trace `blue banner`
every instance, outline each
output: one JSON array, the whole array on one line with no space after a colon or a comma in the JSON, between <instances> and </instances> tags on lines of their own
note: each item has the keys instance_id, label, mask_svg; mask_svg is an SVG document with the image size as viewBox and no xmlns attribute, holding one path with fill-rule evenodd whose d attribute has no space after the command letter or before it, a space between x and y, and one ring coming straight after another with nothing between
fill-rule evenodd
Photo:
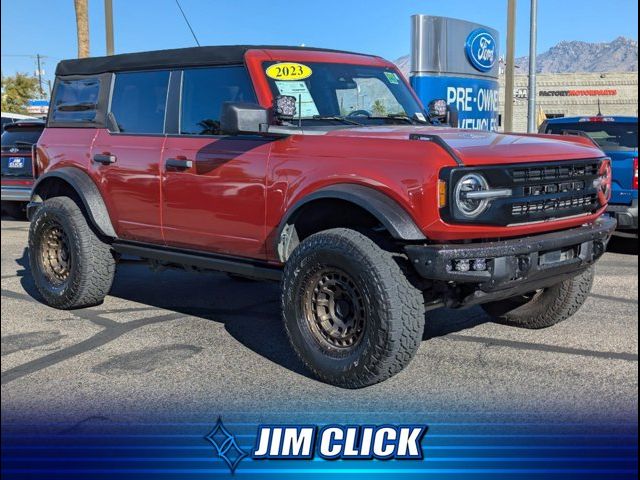
<instances>
[{"instance_id":1,"label":"blue banner","mask_svg":"<svg viewBox=\"0 0 640 480\"><path fill-rule=\"evenodd\" d=\"M498 127L499 101L499 84L497 80L455 76L424 75L420 76L412 76L410 80L412 86L425 106L433 99L445 99L447 103L457 109L459 116L458 128L496 131Z\"/></svg>"}]
</instances>

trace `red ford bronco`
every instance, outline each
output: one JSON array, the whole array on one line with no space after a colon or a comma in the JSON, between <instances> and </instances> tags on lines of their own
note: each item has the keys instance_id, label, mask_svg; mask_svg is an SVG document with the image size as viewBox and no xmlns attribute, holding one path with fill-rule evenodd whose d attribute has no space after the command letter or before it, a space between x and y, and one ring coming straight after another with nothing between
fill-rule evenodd
<instances>
[{"instance_id":1,"label":"red ford bronco","mask_svg":"<svg viewBox=\"0 0 640 480\"><path fill-rule=\"evenodd\" d=\"M66 310L99 304L109 292L120 255L136 255L156 265L222 271L233 275L281 281L283 322L291 344L309 370L324 381L347 388L363 387L393 376L409 363L422 339L426 311L440 307L463 308L479 305L499 321L526 328L545 328L574 315L591 291L594 263L604 252L616 221L602 216L612 189L610 161L585 137L504 134L450 129L440 122L446 111L437 101L427 112L395 66L379 57L318 49L287 47L224 46L181 49L66 61L59 63L47 124L35 150L37 178L30 205L29 259L35 283L46 304Z\"/></svg>"}]
</instances>

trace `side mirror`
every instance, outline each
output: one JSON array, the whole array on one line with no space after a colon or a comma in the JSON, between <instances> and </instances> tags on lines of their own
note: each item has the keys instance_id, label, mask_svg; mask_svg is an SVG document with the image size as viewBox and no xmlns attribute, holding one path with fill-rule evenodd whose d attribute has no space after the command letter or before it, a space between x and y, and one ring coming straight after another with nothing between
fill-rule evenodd
<instances>
[{"instance_id":1,"label":"side mirror","mask_svg":"<svg viewBox=\"0 0 640 480\"><path fill-rule=\"evenodd\" d=\"M430 117L435 119L446 125L456 128L458 127L458 118L459 118L457 109L453 105L448 105L446 101L442 99L437 99L431 101L428 105L428 112Z\"/></svg>"},{"instance_id":2,"label":"side mirror","mask_svg":"<svg viewBox=\"0 0 640 480\"><path fill-rule=\"evenodd\" d=\"M251 103L231 102L224 102L221 108L220 129L223 134L234 135L244 133L265 133L269 122L268 110L259 105Z\"/></svg>"}]
</instances>

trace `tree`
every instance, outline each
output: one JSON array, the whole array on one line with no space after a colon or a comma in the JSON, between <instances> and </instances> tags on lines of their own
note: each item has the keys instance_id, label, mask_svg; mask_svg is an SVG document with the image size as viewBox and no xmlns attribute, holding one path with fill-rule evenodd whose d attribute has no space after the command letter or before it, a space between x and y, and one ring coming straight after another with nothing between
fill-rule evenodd
<instances>
[{"instance_id":1,"label":"tree","mask_svg":"<svg viewBox=\"0 0 640 480\"><path fill-rule=\"evenodd\" d=\"M386 112L386 108L383 102L379 100L375 100L373 104L372 105L372 112L374 116L385 116Z\"/></svg>"},{"instance_id":2,"label":"tree","mask_svg":"<svg viewBox=\"0 0 640 480\"><path fill-rule=\"evenodd\" d=\"M78 45L78 58L84 58L89 56L89 36L88 13L88 0L74 0L74 4L76 17L77 37Z\"/></svg>"},{"instance_id":3,"label":"tree","mask_svg":"<svg viewBox=\"0 0 640 480\"><path fill-rule=\"evenodd\" d=\"M39 88L38 79L34 77L21 73L17 73L13 76L3 76L1 80L2 91L1 100L1 107L3 112L28 114L27 108L29 99L34 98L37 94Z\"/></svg>"}]
</instances>

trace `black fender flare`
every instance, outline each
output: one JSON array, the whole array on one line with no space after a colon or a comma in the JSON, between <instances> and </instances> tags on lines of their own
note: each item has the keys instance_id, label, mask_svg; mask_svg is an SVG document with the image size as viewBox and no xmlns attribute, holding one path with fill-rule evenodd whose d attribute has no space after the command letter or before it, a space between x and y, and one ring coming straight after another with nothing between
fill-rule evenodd
<instances>
[{"instance_id":1,"label":"black fender flare","mask_svg":"<svg viewBox=\"0 0 640 480\"><path fill-rule=\"evenodd\" d=\"M77 168L71 167L63 167L58 169L48 172L38 178L32 190L32 200L30 206L37 206L42 200L40 193L47 183L53 178L59 179L67 183L76 193L82 202L85 210L89 218L88 219L99 232L108 237L117 238L106 205L98 188L89 175L85 172Z\"/></svg>"},{"instance_id":2,"label":"black fender flare","mask_svg":"<svg viewBox=\"0 0 640 480\"><path fill-rule=\"evenodd\" d=\"M276 251L282 253L281 244L285 230L291 221L305 204L321 199L334 199L343 200L354 204L370 213L387 229L393 238L406 241L426 241L427 239L423 233L406 210L392 198L373 188L356 184L336 184L331 186L319 189L298 201L286 212L278 227L276 237Z\"/></svg>"}]
</instances>

